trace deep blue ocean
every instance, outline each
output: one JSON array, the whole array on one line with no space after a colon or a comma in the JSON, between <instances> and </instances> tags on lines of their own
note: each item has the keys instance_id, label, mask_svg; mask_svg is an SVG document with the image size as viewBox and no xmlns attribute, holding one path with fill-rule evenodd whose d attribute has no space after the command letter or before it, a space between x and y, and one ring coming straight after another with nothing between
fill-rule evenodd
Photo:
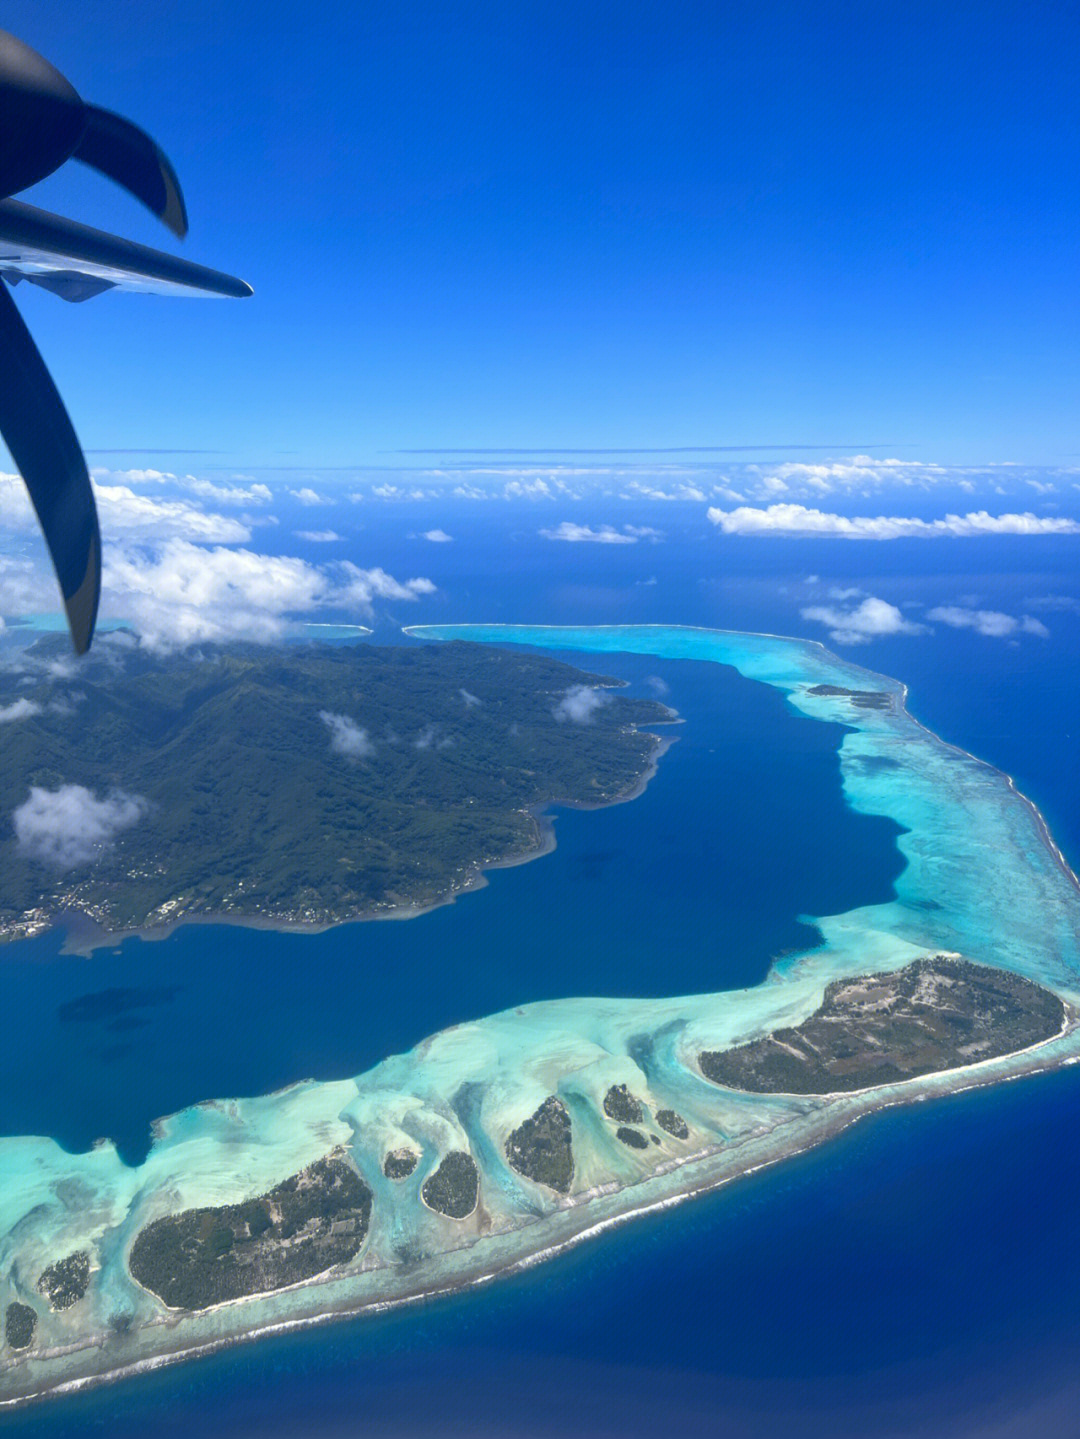
<instances>
[{"instance_id":1,"label":"deep blue ocean","mask_svg":"<svg viewBox=\"0 0 1080 1439\"><path fill-rule=\"evenodd\" d=\"M680 1433L740 1436L1074 1436L1080 1429L1080 1247L1074 1242L1080 1179L1080 1076L1075 1069L872 1117L824 1147L664 1214L635 1221L527 1273L454 1298L256 1343L7 1416L0 1427L21 1435L536 1435ZM0 1012L9 1017L0 1054L0 1131L49 1133L76 1149L107 1133L137 1162L152 1117L206 1097L257 1092L306 1076L350 1075L458 1020L550 995L679 993L754 983L781 950L814 939L803 918L885 898L899 865L892 822L849 813L840 799L835 751L841 731L796 716L775 693L712 667L619 657L602 662L641 692L659 674L685 721L644 797L604 812L558 814L556 852L532 864L492 874L489 887L414 922L355 925L313 938L190 926L168 940L65 958L54 936L6 950L0 970ZM374 638L392 643L406 621L669 622L824 636L798 617L809 576L936 605L978 596L980 605L1015 613L1037 598L1052 635L1009 643L953 630L881 640L847 656L909 683L912 713L945 737L1007 770L1040 806L1074 867L1080 862L1080 618L1063 601L1080 599L1070 542L1009 540L861 545L760 542L706 546L695 531L655 546L553 545L484 515L467 531L458 511L424 518L459 537L420 558L404 536L378 553L394 574L422 559L441 589L432 600L383 617Z\"/></svg>"}]
</instances>

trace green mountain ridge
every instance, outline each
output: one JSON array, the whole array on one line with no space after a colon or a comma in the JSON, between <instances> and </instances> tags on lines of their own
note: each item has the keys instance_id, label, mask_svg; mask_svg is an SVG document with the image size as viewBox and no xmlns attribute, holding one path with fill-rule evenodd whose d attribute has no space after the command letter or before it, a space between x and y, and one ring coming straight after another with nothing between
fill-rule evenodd
<instances>
[{"instance_id":1,"label":"green mountain ridge","mask_svg":"<svg viewBox=\"0 0 1080 1439\"><path fill-rule=\"evenodd\" d=\"M16 937L43 926L46 914L78 909L111 932L165 925L185 916L236 916L284 923L325 924L443 901L474 881L483 865L526 856L542 844L535 811L551 803L604 804L626 797L645 777L662 741L636 727L673 718L655 702L606 693L584 723L556 717L559 700L575 688L618 685L545 656L462 642L434 646L303 645L266 649L234 646L164 659L133 652L108 652L80 667L75 680L46 670L51 654L61 652L51 637L28 651L23 670L0 673L0 706L22 697L41 711L3 725L0 934ZM138 798L141 817L97 848L88 861L59 872L33 856L33 841L19 844L10 818L32 791L81 785L99 799L117 793ZM359 753L334 752L335 728Z\"/></svg>"}]
</instances>

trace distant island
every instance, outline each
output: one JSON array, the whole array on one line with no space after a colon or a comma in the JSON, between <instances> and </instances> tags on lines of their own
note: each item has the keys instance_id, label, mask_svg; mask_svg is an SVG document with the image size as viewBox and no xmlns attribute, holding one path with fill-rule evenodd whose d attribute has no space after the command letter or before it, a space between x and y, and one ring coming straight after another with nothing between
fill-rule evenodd
<instances>
[{"instance_id":1,"label":"distant island","mask_svg":"<svg viewBox=\"0 0 1080 1439\"><path fill-rule=\"evenodd\" d=\"M0 938L21 938L41 930L58 914L85 916L107 934L157 929L186 919L211 917L310 928L433 906L475 885L483 868L540 853L548 834L537 813L552 804L606 805L638 792L666 742L639 728L675 718L664 704L611 693L623 682L579 670L552 658L467 643L381 648L366 644L230 648L165 659L119 650L80 669L78 686L58 685L45 668L58 640L35 645L22 672L0 675L0 713L18 706L25 717L4 725L5 761L0 779L0 811L26 819L0 838ZM82 849L48 841L50 813L64 805L109 807L127 821Z\"/></svg>"}]
</instances>

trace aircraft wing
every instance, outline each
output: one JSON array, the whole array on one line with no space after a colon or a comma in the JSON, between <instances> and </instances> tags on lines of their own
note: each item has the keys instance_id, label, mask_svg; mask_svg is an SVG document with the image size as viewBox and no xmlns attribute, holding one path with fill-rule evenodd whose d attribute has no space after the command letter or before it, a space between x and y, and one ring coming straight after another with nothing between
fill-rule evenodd
<instances>
[{"instance_id":1,"label":"aircraft wing","mask_svg":"<svg viewBox=\"0 0 1080 1439\"><path fill-rule=\"evenodd\" d=\"M11 198L0 200L0 275L12 285L26 280L70 301L80 302L112 289L166 295L247 297L252 294L251 287L239 279L55 215Z\"/></svg>"}]
</instances>

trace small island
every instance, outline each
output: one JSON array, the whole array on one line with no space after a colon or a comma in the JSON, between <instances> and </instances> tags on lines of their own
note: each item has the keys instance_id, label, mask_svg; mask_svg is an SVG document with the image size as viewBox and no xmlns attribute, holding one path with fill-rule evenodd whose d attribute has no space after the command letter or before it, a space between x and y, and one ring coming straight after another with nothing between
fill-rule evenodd
<instances>
[{"instance_id":1,"label":"small island","mask_svg":"<svg viewBox=\"0 0 1080 1439\"><path fill-rule=\"evenodd\" d=\"M77 700L69 699L49 668L58 638L41 640L27 652L31 685L24 674L0 674L0 708L18 698L32 718L4 726L5 761L0 779L1 940L37 933L57 914L90 920L89 944L119 933L161 931L186 919L222 919L287 928L320 928L350 920L419 912L476 886L485 868L538 856L550 843L550 830L539 816L549 805L602 806L630 798L644 786L666 741L640 728L675 718L662 703L617 694L623 683L547 657L468 643L396 646L296 644L286 650L239 646L161 658L137 650L97 651L81 667ZM74 844L58 824L73 806L92 809L99 842Z\"/></svg>"},{"instance_id":2,"label":"small island","mask_svg":"<svg viewBox=\"0 0 1080 1439\"><path fill-rule=\"evenodd\" d=\"M80 1250L48 1266L39 1277L37 1289L49 1302L55 1310L66 1310L83 1298L89 1283L90 1271L90 1257L88 1251Z\"/></svg>"},{"instance_id":3,"label":"small island","mask_svg":"<svg viewBox=\"0 0 1080 1439\"><path fill-rule=\"evenodd\" d=\"M418 1162L419 1156L415 1151L405 1147L387 1152L383 1162L383 1173L387 1178L397 1181L403 1180L412 1175Z\"/></svg>"},{"instance_id":4,"label":"small island","mask_svg":"<svg viewBox=\"0 0 1080 1439\"><path fill-rule=\"evenodd\" d=\"M479 1189L479 1172L471 1154L457 1150L448 1153L434 1172L425 1181L421 1189L422 1201L432 1211L458 1221L467 1218L476 1207Z\"/></svg>"},{"instance_id":5,"label":"small island","mask_svg":"<svg viewBox=\"0 0 1080 1439\"><path fill-rule=\"evenodd\" d=\"M802 1023L725 1051L705 1051L698 1056L702 1074L717 1085L759 1093L826 1094L850 1092L911 1079L1015 1053L1061 1033L1067 1016L1061 998L1030 980L1007 971L940 954L887 973L835 981L826 986L823 1004Z\"/></svg>"},{"instance_id":6,"label":"small island","mask_svg":"<svg viewBox=\"0 0 1080 1439\"><path fill-rule=\"evenodd\" d=\"M138 1233L130 1251L129 1268L133 1278L172 1309L202 1310L221 1303L294 1285L352 1259L360 1250L368 1230L372 1205L372 1193L343 1153L334 1153L283 1181L268 1192L243 1204L193 1209L156 1219Z\"/></svg>"},{"instance_id":7,"label":"small island","mask_svg":"<svg viewBox=\"0 0 1080 1439\"><path fill-rule=\"evenodd\" d=\"M11 1302L5 1311L4 1337L7 1345L14 1350L28 1349L33 1340L37 1319L34 1309L28 1305L18 1302Z\"/></svg>"},{"instance_id":8,"label":"small island","mask_svg":"<svg viewBox=\"0 0 1080 1439\"><path fill-rule=\"evenodd\" d=\"M641 1124L645 1117L645 1111L641 1101L631 1094L626 1083L609 1087L603 1102L603 1109L608 1118L624 1124Z\"/></svg>"},{"instance_id":9,"label":"small island","mask_svg":"<svg viewBox=\"0 0 1080 1439\"><path fill-rule=\"evenodd\" d=\"M847 699L852 706L859 709L887 711L893 707L893 697L886 691L858 690L826 683L810 686L806 691L810 696L843 698Z\"/></svg>"},{"instance_id":10,"label":"small island","mask_svg":"<svg viewBox=\"0 0 1080 1439\"><path fill-rule=\"evenodd\" d=\"M559 1193L569 1193L574 1173L571 1118L564 1104L555 1096L549 1096L530 1117L511 1133L506 1143L506 1153L509 1164L518 1173Z\"/></svg>"}]
</instances>

